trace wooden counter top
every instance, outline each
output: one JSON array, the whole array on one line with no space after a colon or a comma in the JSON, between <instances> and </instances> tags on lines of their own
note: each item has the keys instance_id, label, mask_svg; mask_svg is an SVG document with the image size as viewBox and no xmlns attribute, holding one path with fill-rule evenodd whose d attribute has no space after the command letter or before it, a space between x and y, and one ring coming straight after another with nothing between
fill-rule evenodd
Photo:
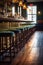
<instances>
[{"instance_id":1,"label":"wooden counter top","mask_svg":"<svg viewBox=\"0 0 43 65\"><path fill-rule=\"evenodd\" d=\"M31 21L30 21L26 19L17 19L9 17L10 18L6 17L8 18L2 17L0 17L0 22L4 22L2 21L7 22L33 22Z\"/></svg>"}]
</instances>

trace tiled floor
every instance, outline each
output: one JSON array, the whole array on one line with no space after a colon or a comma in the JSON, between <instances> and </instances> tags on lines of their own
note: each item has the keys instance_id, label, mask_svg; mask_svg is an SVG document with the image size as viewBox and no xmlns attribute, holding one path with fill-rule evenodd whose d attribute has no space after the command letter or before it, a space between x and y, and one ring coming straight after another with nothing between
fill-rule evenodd
<instances>
[{"instance_id":1,"label":"tiled floor","mask_svg":"<svg viewBox=\"0 0 43 65\"><path fill-rule=\"evenodd\" d=\"M18 56L16 56L18 57L13 60L11 65L43 65L43 31L36 31L31 37L27 44L25 46L23 50L22 49L22 53L21 51Z\"/></svg>"}]
</instances>

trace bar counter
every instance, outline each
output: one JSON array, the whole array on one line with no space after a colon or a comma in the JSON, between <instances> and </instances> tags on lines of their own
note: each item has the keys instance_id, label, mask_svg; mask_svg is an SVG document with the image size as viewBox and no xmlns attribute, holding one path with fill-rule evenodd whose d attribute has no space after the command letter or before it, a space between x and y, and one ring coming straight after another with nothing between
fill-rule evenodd
<instances>
[{"instance_id":1,"label":"bar counter","mask_svg":"<svg viewBox=\"0 0 43 65\"><path fill-rule=\"evenodd\" d=\"M0 17L0 22L4 22L2 21L7 22L33 22L26 19L16 19L13 17Z\"/></svg>"},{"instance_id":2,"label":"bar counter","mask_svg":"<svg viewBox=\"0 0 43 65\"><path fill-rule=\"evenodd\" d=\"M35 32L36 28L35 29L35 24L30 24L28 25L28 23L27 24L27 25L20 26L21 27L17 26L18 27L14 26L13 28L10 24L13 24L11 23L10 22L13 22L14 25L15 22L19 22L17 23L21 22L29 22L28 20L21 20L23 19L17 20L13 18L8 18L0 17L0 25L2 21L3 24L6 24L3 22L9 22L8 28L6 28L6 25L1 25L0 28L0 62L6 62L4 63L9 62L11 63L13 58L15 58L18 54L24 47L27 42L32 34ZM5 27L4 28L4 26L5 26ZM1 27L2 27L2 28L1 29Z\"/></svg>"},{"instance_id":3,"label":"bar counter","mask_svg":"<svg viewBox=\"0 0 43 65\"><path fill-rule=\"evenodd\" d=\"M12 27L8 29L0 29L0 32L6 31L15 30L27 28L30 29L36 26L34 25L29 25L27 26L16 27Z\"/></svg>"}]
</instances>

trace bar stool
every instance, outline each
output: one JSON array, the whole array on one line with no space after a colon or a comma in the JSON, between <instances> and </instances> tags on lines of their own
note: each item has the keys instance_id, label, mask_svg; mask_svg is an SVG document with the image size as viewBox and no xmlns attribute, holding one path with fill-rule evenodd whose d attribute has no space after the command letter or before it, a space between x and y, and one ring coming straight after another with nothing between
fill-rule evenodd
<instances>
[{"instance_id":1,"label":"bar stool","mask_svg":"<svg viewBox=\"0 0 43 65\"><path fill-rule=\"evenodd\" d=\"M13 43L13 38L14 32L8 31L4 31L0 32L0 46L1 44L0 49L0 62L11 62L12 58L11 47L12 49Z\"/></svg>"},{"instance_id":2,"label":"bar stool","mask_svg":"<svg viewBox=\"0 0 43 65\"><path fill-rule=\"evenodd\" d=\"M25 38L25 44L27 42L28 36L28 28L26 26L25 31L26 32L25 35L26 35Z\"/></svg>"},{"instance_id":3,"label":"bar stool","mask_svg":"<svg viewBox=\"0 0 43 65\"><path fill-rule=\"evenodd\" d=\"M28 26L27 28L27 41L28 39Z\"/></svg>"},{"instance_id":4,"label":"bar stool","mask_svg":"<svg viewBox=\"0 0 43 65\"><path fill-rule=\"evenodd\" d=\"M21 50L24 46L24 29L23 28L19 29L21 30Z\"/></svg>"},{"instance_id":5,"label":"bar stool","mask_svg":"<svg viewBox=\"0 0 43 65\"><path fill-rule=\"evenodd\" d=\"M25 26L25 44L27 41L27 28Z\"/></svg>"},{"instance_id":6,"label":"bar stool","mask_svg":"<svg viewBox=\"0 0 43 65\"><path fill-rule=\"evenodd\" d=\"M17 54L20 50L20 36L18 35L22 32L18 29L14 30L10 30L13 31L15 34L15 40L14 44L15 52L15 57Z\"/></svg>"}]
</instances>

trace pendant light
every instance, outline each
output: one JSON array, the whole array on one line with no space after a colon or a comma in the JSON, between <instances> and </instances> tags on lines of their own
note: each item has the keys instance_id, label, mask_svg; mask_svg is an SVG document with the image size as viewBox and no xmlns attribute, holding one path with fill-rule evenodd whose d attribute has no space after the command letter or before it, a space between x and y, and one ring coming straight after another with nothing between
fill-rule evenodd
<instances>
[{"instance_id":1,"label":"pendant light","mask_svg":"<svg viewBox=\"0 0 43 65\"><path fill-rule=\"evenodd\" d=\"M19 6L23 6L23 2L21 0L19 3Z\"/></svg>"},{"instance_id":2,"label":"pendant light","mask_svg":"<svg viewBox=\"0 0 43 65\"><path fill-rule=\"evenodd\" d=\"M17 3L19 1L17 0L12 0L13 3Z\"/></svg>"},{"instance_id":3,"label":"pendant light","mask_svg":"<svg viewBox=\"0 0 43 65\"><path fill-rule=\"evenodd\" d=\"M23 9L27 9L27 7L25 3L23 6Z\"/></svg>"}]
</instances>

